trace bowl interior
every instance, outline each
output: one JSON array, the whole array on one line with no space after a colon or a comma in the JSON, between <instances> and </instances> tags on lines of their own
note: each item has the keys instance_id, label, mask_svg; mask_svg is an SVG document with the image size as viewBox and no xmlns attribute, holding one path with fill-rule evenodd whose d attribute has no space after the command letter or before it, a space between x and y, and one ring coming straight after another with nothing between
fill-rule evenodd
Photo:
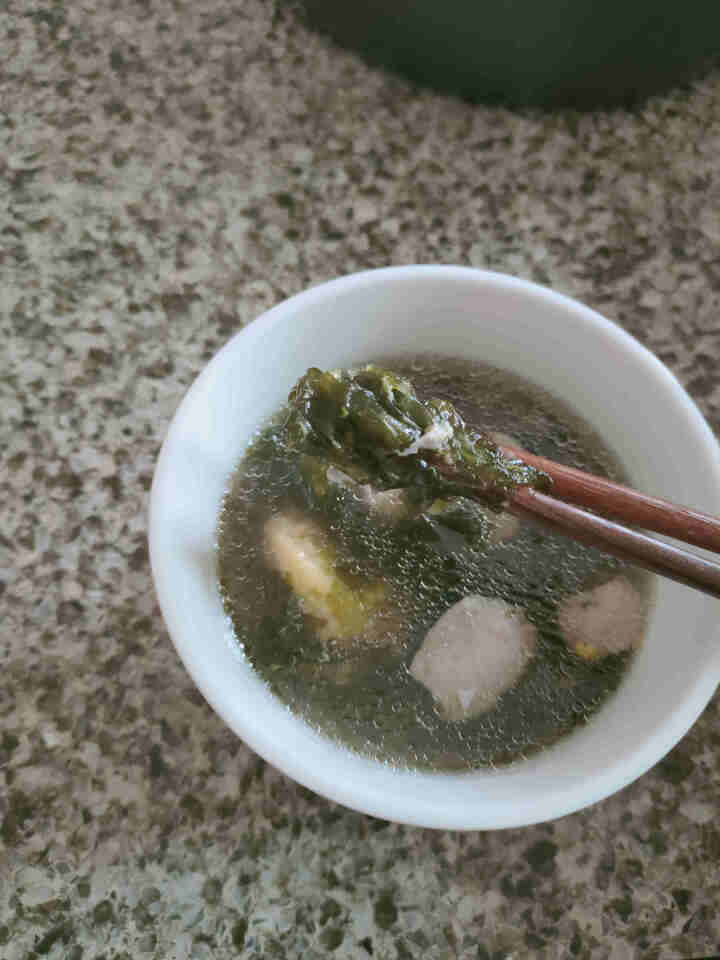
<instances>
[{"instance_id":1,"label":"bowl interior","mask_svg":"<svg viewBox=\"0 0 720 960\"><path fill-rule=\"evenodd\" d=\"M159 459L151 499L150 549L159 600L173 641L200 690L233 730L270 762L312 789L351 807L385 818L426 826L471 829L522 825L560 816L607 796L649 769L686 731L706 704L720 679L718 602L669 581L659 581L646 641L620 688L586 727L526 761L505 769L464 774L430 774L396 770L354 755L314 732L268 693L237 649L217 591L214 550L217 518L228 478L257 426L283 402L295 381L311 365L334 368L394 353L430 351L471 357L516 371L563 397L590 422L619 454L637 488L714 513L720 512L720 459L717 443L691 401L662 364L624 332L587 308L545 289L501 275L455 267L406 267L360 273L310 290L279 305L233 338L200 375L176 414Z\"/></svg>"}]
</instances>

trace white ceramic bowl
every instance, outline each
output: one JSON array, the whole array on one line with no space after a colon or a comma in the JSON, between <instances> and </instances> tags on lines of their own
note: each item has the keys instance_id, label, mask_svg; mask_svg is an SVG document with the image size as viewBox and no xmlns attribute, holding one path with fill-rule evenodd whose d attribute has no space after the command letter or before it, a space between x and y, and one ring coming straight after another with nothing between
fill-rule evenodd
<instances>
[{"instance_id":1,"label":"white ceramic bowl","mask_svg":"<svg viewBox=\"0 0 720 960\"><path fill-rule=\"evenodd\" d=\"M586 726L547 750L508 768L459 774L399 771L353 754L315 732L268 693L235 644L218 594L214 552L217 518L227 481L255 428L284 401L290 388L311 364L330 369L397 352L436 351L475 358L513 370L561 395L595 426L620 456L636 488L714 513L720 513L720 453L714 437L691 400L666 368L633 338L595 312L549 290L506 276L461 267L413 266L363 272L323 284L283 302L241 331L216 355L186 395L172 423L158 461L151 496L150 551L157 592L169 632L184 663L203 695L232 729L269 762L309 788L350 807L390 820L437 828L484 829L525 825L565 815L614 793L650 768L684 735L706 705L720 679L720 603L670 581L659 581L646 641L618 691Z\"/></svg>"}]
</instances>

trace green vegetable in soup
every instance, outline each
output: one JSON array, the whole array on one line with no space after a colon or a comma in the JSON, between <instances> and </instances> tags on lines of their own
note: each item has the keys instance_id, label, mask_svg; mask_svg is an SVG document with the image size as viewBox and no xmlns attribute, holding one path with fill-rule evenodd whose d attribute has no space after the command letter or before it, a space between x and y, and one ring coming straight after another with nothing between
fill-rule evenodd
<instances>
[{"instance_id":1,"label":"green vegetable in soup","mask_svg":"<svg viewBox=\"0 0 720 960\"><path fill-rule=\"evenodd\" d=\"M311 499L322 500L330 491L329 468L340 471L359 484L371 484L377 491L405 488L410 499L422 508L439 498L449 499L459 496L481 496L490 508L499 509L510 490L519 485L531 485L545 489L550 482L544 473L521 462L505 458L495 442L484 434L472 432L452 404L442 399L419 400L410 381L371 364L358 370L326 372L311 367L289 394L288 435L293 446L303 458L302 470Z\"/></svg>"},{"instance_id":2,"label":"green vegetable in soup","mask_svg":"<svg viewBox=\"0 0 720 960\"><path fill-rule=\"evenodd\" d=\"M218 567L224 603L245 654L275 695L320 731L365 754L411 768L468 769L512 761L553 742L586 720L617 686L641 637L647 611L647 577L594 550L523 523L503 508L510 492L519 483L544 488L548 478L520 462L504 458L493 439L467 425L515 436L518 444L539 454L623 481L622 468L590 428L556 399L507 372L452 358L423 356L392 360L399 374L374 365L347 371L308 370L291 392L288 403L258 433L238 467L224 501L218 539ZM464 633L467 624L477 633L479 648Z\"/></svg>"}]
</instances>

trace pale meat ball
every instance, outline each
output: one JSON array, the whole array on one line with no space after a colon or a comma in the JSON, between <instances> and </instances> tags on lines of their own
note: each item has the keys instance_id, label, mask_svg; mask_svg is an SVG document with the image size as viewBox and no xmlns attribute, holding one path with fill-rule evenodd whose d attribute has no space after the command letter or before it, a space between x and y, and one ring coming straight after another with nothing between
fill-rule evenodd
<instances>
[{"instance_id":1,"label":"pale meat ball","mask_svg":"<svg viewBox=\"0 0 720 960\"><path fill-rule=\"evenodd\" d=\"M516 683L535 651L537 642L536 630L519 610L498 599L470 596L451 607L429 631L410 668L411 675L429 690L449 720L462 721L492 709L501 695Z\"/></svg>"},{"instance_id":2,"label":"pale meat ball","mask_svg":"<svg viewBox=\"0 0 720 960\"><path fill-rule=\"evenodd\" d=\"M568 598L560 607L558 621L566 643L580 656L586 659L596 659L610 654L623 652L639 646L643 633L645 618L645 606L641 595L626 578L619 576L599 586L579 593Z\"/></svg>"},{"instance_id":3,"label":"pale meat ball","mask_svg":"<svg viewBox=\"0 0 720 960\"><path fill-rule=\"evenodd\" d=\"M304 597L320 598L329 595L335 587L336 576L333 567L334 558L328 547L327 539L314 521L296 514L279 513L271 517L266 523L265 532L266 557L270 565L279 572L295 592Z\"/></svg>"},{"instance_id":4,"label":"pale meat ball","mask_svg":"<svg viewBox=\"0 0 720 960\"><path fill-rule=\"evenodd\" d=\"M336 567L337 560L334 549L322 530L313 520L294 513L279 513L268 520L265 527L265 555L268 565L279 573L299 598L303 611L317 622L319 636L325 640L342 641L346 646L348 641L361 635L385 598L385 589L383 583L370 581L352 586L346 582Z\"/></svg>"}]
</instances>

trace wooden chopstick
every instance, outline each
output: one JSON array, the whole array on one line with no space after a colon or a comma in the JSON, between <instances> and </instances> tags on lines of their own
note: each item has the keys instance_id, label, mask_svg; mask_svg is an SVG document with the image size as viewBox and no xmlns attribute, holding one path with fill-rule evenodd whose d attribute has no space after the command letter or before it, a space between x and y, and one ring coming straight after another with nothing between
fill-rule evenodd
<instances>
[{"instance_id":1,"label":"wooden chopstick","mask_svg":"<svg viewBox=\"0 0 720 960\"><path fill-rule=\"evenodd\" d=\"M606 517L613 517L624 523L663 534L696 546L720 553L720 519L672 503L663 499L651 497L601 477L572 468L518 448L503 444L499 449L509 459L518 459L545 472L553 481L551 495L556 499L586 507Z\"/></svg>"},{"instance_id":2,"label":"wooden chopstick","mask_svg":"<svg viewBox=\"0 0 720 960\"><path fill-rule=\"evenodd\" d=\"M602 550L616 557L700 590L720 599L720 566L694 554L632 530L599 516L587 512L552 496L544 494L530 487L519 487L509 495L508 510L527 520L540 520L542 525L571 538Z\"/></svg>"},{"instance_id":3,"label":"wooden chopstick","mask_svg":"<svg viewBox=\"0 0 720 960\"><path fill-rule=\"evenodd\" d=\"M544 526L631 563L678 581L716 597L720 597L720 565L609 520L607 516L716 552L720 552L720 519L644 494L601 477L575 469L503 443L499 448L506 458L519 460L543 470L552 480L551 496L529 487L519 487L510 493L508 507L511 512L526 519L541 521ZM578 504L596 512L589 513L572 504Z\"/></svg>"},{"instance_id":4,"label":"wooden chopstick","mask_svg":"<svg viewBox=\"0 0 720 960\"><path fill-rule=\"evenodd\" d=\"M607 514L622 522L643 527L715 552L720 552L720 519L656 498L650 497L601 477L569 467L503 443L499 449L509 460L519 460L543 470L552 480L550 495L528 486L517 487L508 494L507 510L525 519L533 521L571 538L597 548L613 556L720 598L720 565L606 518ZM435 467L452 477L456 470L440 457L430 457ZM486 486L478 486L476 496L482 501L490 491ZM590 513L573 504L580 504L594 511Z\"/></svg>"}]
</instances>

